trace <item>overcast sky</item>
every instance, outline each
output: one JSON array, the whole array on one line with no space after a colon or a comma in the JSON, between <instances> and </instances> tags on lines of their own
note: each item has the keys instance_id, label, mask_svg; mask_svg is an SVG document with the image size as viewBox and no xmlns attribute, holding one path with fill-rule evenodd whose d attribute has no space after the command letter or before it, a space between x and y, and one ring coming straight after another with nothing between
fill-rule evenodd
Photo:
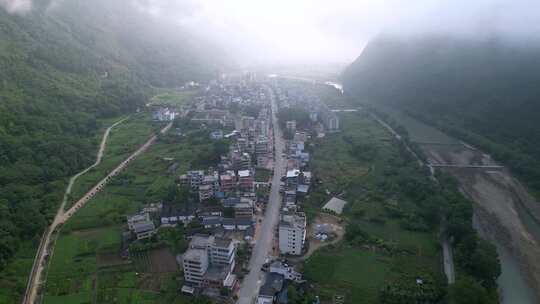
<instances>
[{"instance_id":1,"label":"overcast sky","mask_svg":"<svg viewBox=\"0 0 540 304\"><path fill-rule=\"evenodd\" d=\"M170 18L194 31L231 47L234 52L243 58L264 62L350 62L357 57L368 40L382 31L403 34L415 34L421 32L444 32L465 35L490 35L496 33L501 34L524 35L540 33L540 0L348 0L192 0L136 0L143 6L150 9L154 14Z\"/></svg>"},{"instance_id":2,"label":"overcast sky","mask_svg":"<svg viewBox=\"0 0 540 304\"><path fill-rule=\"evenodd\" d=\"M357 57L368 40L379 32L390 32L404 34L424 32L446 32L463 35L471 35L500 33L523 36L540 33L540 0L130 0L129 0L125 0L158 17L167 19L228 48L233 55L248 62L299 63L315 63L350 62ZM27 9L31 0L0 0L1 4L12 10Z\"/></svg>"}]
</instances>

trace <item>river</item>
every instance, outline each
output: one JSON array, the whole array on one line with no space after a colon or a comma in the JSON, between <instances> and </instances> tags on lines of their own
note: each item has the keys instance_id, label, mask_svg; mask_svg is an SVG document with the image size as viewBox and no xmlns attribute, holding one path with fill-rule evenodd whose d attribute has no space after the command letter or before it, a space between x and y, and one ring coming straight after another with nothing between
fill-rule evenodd
<instances>
[{"instance_id":1,"label":"river","mask_svg":"<svg viewBox=\"0 0 540 304\"><path fill-rule=\"evenodd\" d=\"M521 271L518 260L514 257L510 251L498 241L486 232L486 229L479 222L476 213L473 217L473 226L480 236L481 237L488 240L496 246L500 261L501 267L501 274L497 281L499 288L499 292L501 300L500 304L535 304L535 297L532 290L527 283L523 273Z\"/></svg>"},{"instance_id":2,"label":"river","mask_svg":"<svg viewBox=\"0 0 540 304\"><path fill-rule=\"evenodd\" d=\"M486 233L487 227L483 227L481 223L477 220L475 215L473 218L473 225L475 229L481 237L490 240L496 247L499 255L501 266L501 274L497 281L502 304L535 304L535 297L533 289L528 284L524 274L521 269L518 259L500 242ZM407 123L402 123L398 116L405 117L405 115L392 115L392 113L388 113L399 123L403 125L409 132L412 139L416 136L418 141L432 141L432 138L424 139L427 134L431 135L439 133L444 139L450 139L447 135L434 128L407 116ZM528 230L540 241L540 226L528 213L523 206L518 206L519 217ZM344 94L343 85L333 81L322 82L311 79L296 77L284 77L280 75L279 77L321 83L332 87ZM452 138L452 141L458 141Z\"/></svg>"}]
</instances>

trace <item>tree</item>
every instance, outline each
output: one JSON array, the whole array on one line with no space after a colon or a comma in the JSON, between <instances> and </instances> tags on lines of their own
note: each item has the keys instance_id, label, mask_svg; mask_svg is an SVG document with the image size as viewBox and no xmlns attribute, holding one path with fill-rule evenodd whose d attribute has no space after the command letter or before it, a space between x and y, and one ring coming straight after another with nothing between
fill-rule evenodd
<instances>
[{"instance_id":1,"label":"tree","mask_svg":"<svg viewBox=\"0 0 540 304\"><path fill-rule=\"evenodd\" d=\"M450 295L451 303L458 304L493 304L498 303L497 299L488 293L486 289L473 279L467 276L459 277L455 284L450 286Z\"/></svg>"}]
</instances>

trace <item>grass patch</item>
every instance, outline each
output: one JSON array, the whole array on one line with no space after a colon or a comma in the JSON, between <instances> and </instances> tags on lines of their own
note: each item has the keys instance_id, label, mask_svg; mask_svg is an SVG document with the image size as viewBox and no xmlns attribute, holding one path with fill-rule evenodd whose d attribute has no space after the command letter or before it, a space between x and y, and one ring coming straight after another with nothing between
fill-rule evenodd
<instances>
[{"instance_id":1,"label":"grass patch","mask_svg":"<svg viewBox=\"0 0 540 304\"><path fill-rule=\"evenodd\" d=\"M119 125L112 129L108 139L106 148L101 163L87 172L87 173L78 178L73 186L70 198L65 208L68 209L98 182L108 174L111 170L125 159L149 138L153 134L158 131L163 124L152 121L149 113L140 113L134 115ZM95 146L99 146L104 132L101 132Z\"/></svg>"},{"instance_id":2,"label":"grass patch","mask_svg":"<svg viewBox=\"0 0 540 304\"><path fill-rule=\"evenodd\" d=\"M64 226L59 237L49 270L46 291L45 303L60 303L64 298L66 303L73 301L77 303L91 302L94 298L100 303L190 303L187 299L183 302L175 302L177 282L173 278L163 277L147 279L135 275L134 265L127 265L98 268L97 258L100 253L110 253L119 252L120 244L120 234L125 224L125 216L136 212L145 203L153 202L162 197L167 186L173 182L178 173L186 170L191 167L192 163L200 161L200 150L212 148L213 144L206 141L196 142L189 135L181 138L170 134L160 139L138 158L122 173L117 176L98 194L72 217ZM167 171L174 162L180 164L175 172ZM146 291L144 282L152 282L153 291Z\"/></svg>"},{"instance_id":3,"label":"grass patch","mask_svg":"<svg viewBox=\"0 0 540 304\"><path fill-rule=\"evenodd\" d=\"M402 184L411 184L410 188L416 189L415 183L427 179L421 173L414 162L408 159L389 133L364 112L340 113L342 128L341 132L327 135L324 139L316 139L312 153L311 168L318 183L313 184L312 191L302 206L310 218L316 215L322 206L331 196L338 195L349 201L342 216L347 225L355 225L369 237L368 246L364 246L362 242L356 243L345 241L336 247L320 249L304 264L306 277L314 282L323 303L332 303L334 295L345 295L345 303L379 303L378 295L381 289L391 281L401 280L403 274L416 274L427 269L427 273L440 273L440 254L436 229L424 231L406 229L404 224L411 219L407 217L422 212L414 199ZM391 213L388 209L389 204L399 211L398 215ZM408 267L400 267L405 262Z\"/></svg>"},{"instance_id":4,"label":"grass patch","mask_svg":"<svg viewBox=\"0 0 540 304\"><path fill-rule=\"evenodd\" d=\"M150 99L150 105L156 105L171 106L176 107L188 104L192 99L196 91L180 91L169 89L158 89L158 94Z\"/></svg>"},{"instance_id":5,"label":"grass patch","mask_svg":"<svg viewBox=\"0 0 540 304\"><path fill-rule=\"evenodd\" d=\"M257 168L255 172L255 181L258 182L268 182L271 176L271 170L266 169L262 168Z\"/></svg>"},{"instance_id":6,"label":"grass patch","mask_svg":"<svg viewBox=\"0 0 540 304\"><path fill-rule=\"evenodd\" d=\"M316 252L308 259L304 265L304 274L307 279L316 283L320 293L321 301L331 303L334 296L339 295L345 296L345 303L378 303L378 291L389 271L390 265L390 261L388 257L381 256L374 252L361 250L342 245L335 248L324 247Z\"/></svg>"}]
</instances>

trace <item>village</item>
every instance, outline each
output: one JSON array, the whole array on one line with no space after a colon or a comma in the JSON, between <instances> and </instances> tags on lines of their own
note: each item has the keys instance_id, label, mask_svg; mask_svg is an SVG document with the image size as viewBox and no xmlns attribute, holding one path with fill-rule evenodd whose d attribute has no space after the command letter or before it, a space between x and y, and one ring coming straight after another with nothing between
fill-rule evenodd
<instances>
[{"instance_id":1,"label":"village","mask_svg":"<svg viewBox=\"0 0 540 304\"><path fill-rule=\"evenodd\" d=\"M179 108L160 106L154 108L153 119L160 121L172 121L179 118L190 128L200 128L210 130L208 141L223 141L228 143L227 153L219 156L218 166L205 168L193 168L176 176L174 193L161 201L146 205L137 213L126 217L127 226L122 238L123 256L128 257L130 248L139 244L151 243L160 228L180 226L187 227L185 237L189 243L186 251L176 257L177 264L183 272L183 282L179 292L195 296L203 295L216 300L226 302L236 298L243 278L249 271L249 261L253 246L257 243L268 204L280 203L278 224L275 228L271 251L265 258L265 263L261 270L263 281L256 298L257 304L287 303L287 283L305 284L302 274L293 268L309 250L309 239L320 244L330 240L342 233L342 228L337 225L316 221L310 228L300 203L309 193L314 178L309 170L310 153L306 151L312 136L323 137L326 132L339 132L339 118L315 96L271 78L260 81L250 74L240 76L223 78L212 82L195 96L192 103ZM275 126L272 121L271 95L275 94L280 113L287 113L289 108L306 107L309 111L309 121L285 120L287 116L278 114L279 124L283 124L286 143L284 151L276 151L274 139ZM279 185L271 185L276 152L281 153L285 160L286 175L280 177ZM346 202L333 198L325 207L329 214L339 214ZM269 191L272 186L279 187L280 202L269 202ZM176 128L181 137L183 127ZM179 205L174 201L183 200Z\"/></svg>"},{"instance_id":2,"label":"village","mask_svg":"<svg viewBox=\"0 0 540 304\"><path fill-rule=\"evenodd\" d=\"M188 249L176 259L184 274L184 283L180 292L195 295L201 294L223 300L235 294L247 269L252 247L257 241L268 200L268 193L271 186L275 153L282 153L286 160L286 174L282 176L279 188L282 197L278 224L276 228L274 244L262 270L266 272L264 282L258 294L257 304L286 303L287 280L297 283L305 282L287 258L302 257L308 250L308 239L323 242L336 236L330 224L318 223L314 229L308 229L306 215L302 212L301 201L309 192L313 178L309 168L310 153L305 150L312 135L323 137L325 132L335 132L339 130L339 118L316 97L274 81L263 84L250 75L226 78L210 83L192 103L180 109L157 107L153 116L156 120L171 121L180 116L192 127L211 129L209 141L226 140L229 144L227 153L221 156L217 167L194 168L178 175L176 179L177 194L184 202L179 206L165 199L148 205L137 213L126 217L127 229L123 234L123 248L128 251L133 242L150 242L160 228L182 226L198 227L190 230L194 234L185 236L189 241ZM271 118L269 89L275 91L280 111L301 105L309 109L309 128L305 121L288 120L283 122L285 127L286 147L285 151L275 151L273 137L274 127ZM340 213L342 208L332 200L328 205L329 213ZM239 260L239 250L248 250L242 254Z\"/></svg>"}]
</instances>

